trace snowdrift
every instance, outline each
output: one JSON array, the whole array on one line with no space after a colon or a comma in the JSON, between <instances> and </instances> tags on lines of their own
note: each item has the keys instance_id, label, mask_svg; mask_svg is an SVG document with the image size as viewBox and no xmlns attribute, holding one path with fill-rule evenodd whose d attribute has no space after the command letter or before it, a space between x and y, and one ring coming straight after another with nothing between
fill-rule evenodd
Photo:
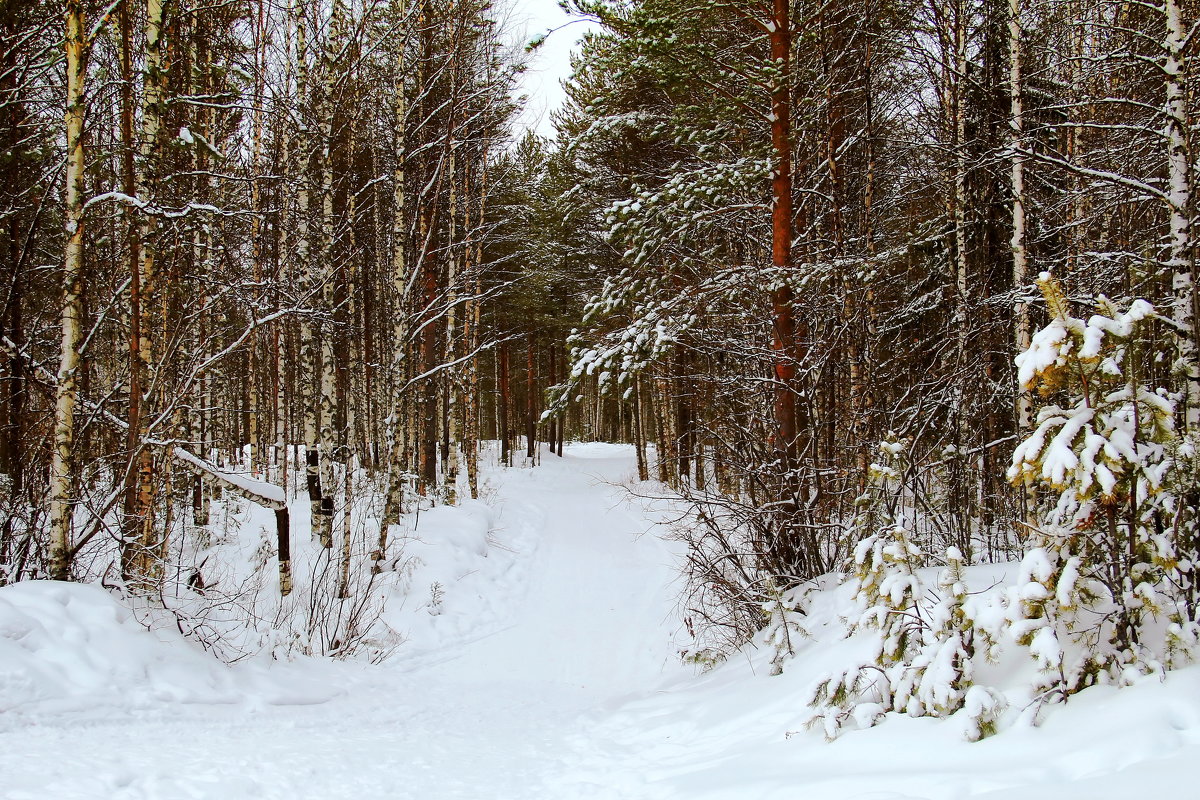
<instances>
[{"instance_id":1,"label":"snowdrift","mask_svg":"<svg viewBox=\"0 0 1200 800\"><path fill-rule=\"evenodd\" d=\"M296 674L267 676L265 664L225 665L176 632L164 629L151 631L138 622L132 612L99 586L40 581L21 583L0 588L0 715L91 710L101 706L139 709L158 703L231 704L250 698L270 704L306 704L326 701L337 692Z\"/></svg>"},{"instance_id":2,"label":"snowdrift","mask_svg":"<svg viewBox=\"0 0 1200 800\"><path fill-rule=\"evenodd\" d=\"M1130 677L1131 686L1097 685L1040 709L1032 679L1039 667L1028 649L1008 642L993 661L978 656L972 681L1002 694L1008 704L992 737L969 743L967 709L937 719L863 708L847 718L831 743L808 703L818 685L831 676L872 663L883 632L866 626L847 636L847 622L864 614L853 586L832 575L799 602L792 650L776 676L778 627L705 673L681 664L672 607L674 546L646 533L673 514L632 501L617 485L633 474L630 448L582 444L534 469L494 470L488 502L423 511L396 530L395 556L374 579L383 599L381 624L401 642L383 664L310 657L271 661L268 652L227 666L157 617L154 631L100 586L43 582L0 587L0 796L18 798L411 798L415 800L744 800L801 797L805 800L1037 800L1195 797L1200 746L1200 667ZM967 567L963 573L972 618L984 620L989 601L1020 581L1020 564ZM253 510L211 547L254 549L261 517ZM938 591L938 569L923 568L916 575L922 603ZM319 547L300 536L300 550Z\"/></svg>"},{"instance_id":3,"label":"snowdrift","mask_svg":"<svg viewBox=\"0 0 1200 800\"><path fill-rule=\"evenodd\" d=\"M824 585L809 594L792 656L785 661L782 674L773 675L774 646L765 636L702 675L678 678L594 721L599 739L614 743L597 757L592 783L610 787L596 797L688 797L715 800L796 796L810 800L870 798L942 800L971 797L1043 798L1196 797L1195 766L1200 755L1200 665L1138 678L1129 686L1097 685L1084 690L1064 703L1042 705L1029 689L1037 665L1028 652L1014 646L1004 649L998 661L982 663L975 678L1009 701L993 736L974 743L966 739L972 724L968 708L941 719L890 712L877 719L877 709L866 709L847 720L838 739L829 742L809 703L818 685L830 676L870 663L879 646L879 631L864 628L847 637L847 620L857 613L851 586L828 575ZM984 604L1019 568L1013 565L970 567L966 573L976 602ZM613 761L618 753L636 753L635 763L603 779L600 763ZM932 585L933 569L921 575Z\"/></svg>"},{"instance_id":4,"label":"snowdrift","mask_svg":"<svg viewBox=\"0 0 1200 800\"><path fill-rule=\"evenodd\" d=\"M421 511L413 532L403 531L395 541L400 554L393 566L392 578L383 589L382 623L404 639L396 654L407 663L489 633L505 624L505 605L522 592L528 557L537 546L522 525L505 532L503 544L492 533L497 524L494 510L481 501L466 500L456 507L441 506ZM515 559L515 551L520 551L526 560Z\"/></svg>"}]
</instances>

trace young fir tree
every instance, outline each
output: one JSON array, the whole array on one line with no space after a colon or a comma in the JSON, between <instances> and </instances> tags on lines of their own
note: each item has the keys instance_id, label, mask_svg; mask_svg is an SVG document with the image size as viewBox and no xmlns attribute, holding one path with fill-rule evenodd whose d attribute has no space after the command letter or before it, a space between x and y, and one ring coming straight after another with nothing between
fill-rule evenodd
<instances>
[{"instance_id":1,"label":"young fir tree","mask_svg":"<svg viewBox=\"0 0 1200 800\"><path fill-rule=\"evenodd\" d=\"M1187 656L1196 643L1195 607L1190 598L1194 584L1195 535L1181 495L1189 483L1194 443L1180 437L1174 423L1179 396L1148 384L1146 376L1163 342L1152 335L1157 313L1146 300L1134 300L1126 310L1101 295L1095 313L1086 320L1072 316L1062 287L1046 272L1037 280L1052 318L1017 360L1022 388L1037 389L1046 400L1030 436L1017 447L1009 473L1010 481L1039 486L1049 502L1038 526L1031 528L1019 580L1006 596L1012 636L1029 649L1040 667L1037 688L1046 697L1065 697L1096 682L1125 682L1135 674L1162 669Z\"/></svg>"},{"instance_id":2,"label":"young fir tree","mask_svg":"<svg viewBox=\"0 0 1200 800\"><path fill-rule=\"evenodd\" d=\"M914 542L905 519L903 483L909 443L892 435L880 445L885 462L870 465L868 490L860 497L853 530L861 536L854 545L850 565L857 613L846 628L848 633L877 631L876 650L871 662L854 666L817 683L809 703L815 708L808 725L822 727L828 739L835 738L851 718L861 727L873 726L892 710L914 716L946 717L968 706L967 738L974 740L993 732L995 720L1006 704L996 692L972 685L977 634L974 618L967 604L963 554L955 547L947 548L935 592L926 587L918 572L930 560Z\"/></svg>"}]
</instances>

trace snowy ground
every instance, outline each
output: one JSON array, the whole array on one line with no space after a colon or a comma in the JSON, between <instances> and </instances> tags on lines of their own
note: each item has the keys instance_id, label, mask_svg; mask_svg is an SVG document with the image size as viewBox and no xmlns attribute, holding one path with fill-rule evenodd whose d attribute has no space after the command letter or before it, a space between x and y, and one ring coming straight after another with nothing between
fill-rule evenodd
<instances>
[{"instance_id":1,"label":"snowy ground","mask_svg":"<svg viewBox=\"0 0 1200 800\"><path fill-rule=\"evenodd\" d=\"M574 445L563 461L546 454L541 468L496 471L489 475L491 512L476 507L427 513L417 530L427 548L490 517L492 544L480 567L442 577L416 573L406 608L388 607L396 625L408 625L408 642L381 666L313 659L288 663L257 661L227 668L177 637L148 633L99 588L40 583L0 589L0 797L13 800L88 798L471 798L479 800L737 798L1055 798L1200 797L1200 669L1191 668L1123 690L1097 687L1052 710L1041 727L1014 726L978 744L965 743L955 720L893 718L870 730L848 732L831 745L802 728L804 695L822 664L853 643L835 641L819 628L780 677L767 677L765 654L748 652L702 677L678 665L672 551L652 534L653 520L613 485L633 473L631 451L611 445ZM417 602L426 581L440 582L444 603Z\"/></svg>"}]
</instances>

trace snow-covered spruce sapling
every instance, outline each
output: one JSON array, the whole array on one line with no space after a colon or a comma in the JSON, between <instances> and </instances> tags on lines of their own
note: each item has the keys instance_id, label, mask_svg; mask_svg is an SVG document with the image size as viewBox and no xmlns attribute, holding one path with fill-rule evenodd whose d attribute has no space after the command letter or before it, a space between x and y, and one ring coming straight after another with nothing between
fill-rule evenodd
<instances>
[{"instance_id":1,"label":"snow-covered spruce sapling","mask_svg":"<svg viewBox=\"0 0 1200 800\"><path fill-rule=\"evenodd\" d=\"M441 614L442 610L442 605L445 595L445 588L439 581L435 581L431 584L430 591L430 599L426 606L428 613L432 616L437 616Z\"/></svg>"},{"instance_id":2,"label":"snow-covered spruce sapling","mask_svg":"<svg viewBox=\"0 0 1200 800\"><path fill-rule=\"evenodd\" d=\"M853 666L818 681L808 703L815 710L808 722L809 727L821 726L827 739L836 738L845 722L853 717L861 728L875 724L885 711L892 709L890 693L880 686L882 667L893 662L884 655L902 648L907 637L906 627L920 618L908 616L907 603L913 599L916 576L912 569L903 568L919 550L907 540L903 527L896 522L903 474L906 466L907 443L891 431L879 446L881 459L869 465L865 490L855 501L856 513L848 532L852 554L847 570L852 576L856 609L854 620L846 620L848 634L873 621L888 621L889 609L878 606L884 596L882 585L896 566L905 577L902 582L892 581L892 588L901 590L892 604L888 590L889 608L899 612L889 648L886 633L881 639L880 649L872 664ZM883 552L885 545L898 537L904 542L899 548L890 548L887 557Z\"/></svg>"},{"instance_id":3,"label":"snow-covered spruce sapling","mask_svg":"<svg viewBox=\"0 0 1200 800\"><path fill-rule=\"evenodd\" d=\"M972 741L994 733L995 722L1007 705L1003 697L993 690L972 685L977 641L976 624L968 612L961 553L952 546L944 554L946 565L939 575L936 592L925 590L916 571L925 557L910 540L907 529L896 525L884 534L865 540L855 554L857 595L860 613L850 632L879 631L878 647L872 663L855 666L819 683L811 703L816 710L809 724L822 726L828 739L836 737L846 720L853 718L861 728L880 722L886 712L895 711L914 716L947 717L966 707L965 736Z\"/></svg>"},{"instance_id":4,"label":"snow-covered spruce sapling","mask_svg":"<svg viewBox=\"0 0 1200 800\"><path fill-rule=\"evenodd\" d=\"M808 587L794 587L782 592L774 580L769 580L767 587L768 599L764 600L761 607L767 619L767 624L759 635L760 644L771 649L770 675L782 674L784 661L795 653L795 647L799 640L810 636L800 623L805 615L804 602Z\"/></svg>"},{"instance_id":5,"label":"snow-covered spruce sapling","mask_svg":"<svg viewBox=\"0 0 1200 800\"><path fill-rule=\"evenodd\" d=\"M1086 321L1072 316L1062 288L1047 272L1037 279L1052 318L1017 359L1021 387L1053 399L1040 410L1034 432L1016 448L1008 476L1013 483L1041 486L1054 502L1030 536L1018 583L1006 595L1012 636L1031 651L1040 666L1037 688L1043 697L1067 696L1097 681L1123 682L1134 674L1160 669L1162 659L1194 637L1194 618L1178 589L1190 580L1190 560L1179 555L1194 553L1194 536L1179 515L1178 479L1171 474L1188 448L1174 430L1175 399L1164 389L1146 386L1143 379L1159 345L1148 328L1157 315L1148 302L1135 299L1125 311L1101 295L1095 313ZM1153 623L1170 619L1174 627L1165 634Z\"/></svg>"},{"instance_id":6,"label":"snow-covered spruce sapling","mask_svg":"<svg viewBox=\"0 0 1200 800\"><path fill-rule=\"evenodd\" d=\"M894 524L861 540L854 548L851 565L855 590L856 618L849 622L848 634L870 628L879 632L876 652L871 663L853 666L818 683L810 702L814 709L809 726L821 725L828 739L836 738L847 719L854 719L861 728L875 725L886 711L897 710L895 686L897 678L902 678L912 641L920 639L925 623L919 605L921 586L915 570L922 565L923 553L909 538L908 532L902 524Z\"/></svg>"},{"instance_id":7,"label":"snow-covered spruce sapling","mask_svg":"<svg viewBox=\"0 0 1200 800\"><path fill-rule=\"evenodd\" d=\"M1175 603L1167 615L1168 621L1165 631L1164 665L1169 669L1192 662L1200 651L1200 433L1190 432L1178 439L1171 449L1172 468L1165 478L1166 491L1163 503L1170 513L1169 526L1156 535L1156 559Z\"/></svg>"},{"instance_id":8,"label":"snow-covered spruce sapling","mask_svg":"<svg viewBox=\"0 0 1200 800\"><path fill-rule=\"evenodd\" d=\"M707 673L725 661L728 656L714 648L705 647L697 649L686 648L680 651L679 655L682 662L694 666L701 673Z\"/></svg>"},{"instance_id":9,"label":"snow-covered spruce sapling","mask_svg":"<svg viewBox=\"0 0 1200 800\"><path fill-rule=\"evenodd\" d=\"M845 721L853 718L860 727L876 724L887 711L900 711L913 716L948 716L961 708L972 678L972 658L974 651L974 624L966 609L962 554L955 548L948 548L936 592L926 592L917 573L927 560L897 511L895 488L903 473L906 444L893 437L881 445L887 463L871 465L871 488L864 496L855 525L882 523L884 527L855 543L850 568L855 591L856 617L848 626L848 632L877 631L879 637L873 662L855 666L818 682L810 702L815 709L808 725L822 727L828 739L836 737ZM975 739L987 733L989 714L999 705L994 698L988 703L979 702Z\"/></svg>"},{"instance_id":10,"label":"snow-covered spruce sapling","mask_svg":"<svg viewBox=\"0 0 1200 800\"><path fill-rule=\"evenodd\" d=\"M968 688L965 695L961 714L964 720L963 735L969 741L978 741L996 733L998 721L1009 705L1005 696L993 688L974 684Z\"/></svg>"},{"instance_id":11,"label":"snow-covered spruce sapling","mask_svg":"<svg viewBox=\"0 0 1200 800\"><path fill-rule=\"evenodd\" d=\"M1064 696L1091 683L1105 665L1096 655L1105 650L1099 638L1103 632L1100 622L1111 607L1111 597L1100 582L1080 577L1081 557L1075 553L1084 537L1063 528L1040 529L1037 538L1047 546L1032 548L1023 559L1016 584L1007 589L1004 597L1010 634L1018 644L1027 647L1038 668L1033 689L1039 698L1052 699L1056 696ZM1063 645L1073 642L1078 645L1066 650Z\"/></svg>"}]
</instances>

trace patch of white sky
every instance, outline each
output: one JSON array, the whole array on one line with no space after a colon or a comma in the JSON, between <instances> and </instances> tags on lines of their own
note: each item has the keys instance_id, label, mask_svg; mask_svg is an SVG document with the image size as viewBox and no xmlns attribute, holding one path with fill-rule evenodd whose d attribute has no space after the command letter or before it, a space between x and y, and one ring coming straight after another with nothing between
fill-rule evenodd
<instances>
[{"instance_id":1,"label":"patch of white sky","mask_svg":"<svg viewBox=\"0 0 1200 800\"><path fill-rule=\"evenodd\" d=\"M510 44L527 63L526 71L518 79L514 94L525 97L522 110L515 122L516 136L521 136L527 130L532 130L544 137L552 138L555 134L551 114L565 103L566 95L561 83L571 75L570 58L579 41L587 31L597 27L593 21L570 15L560 7L558 0L501 0L496 6L497 16ZM531 53L524 52L527 43L549 32L542 44Z\"/></svg>"}]
</instances>

